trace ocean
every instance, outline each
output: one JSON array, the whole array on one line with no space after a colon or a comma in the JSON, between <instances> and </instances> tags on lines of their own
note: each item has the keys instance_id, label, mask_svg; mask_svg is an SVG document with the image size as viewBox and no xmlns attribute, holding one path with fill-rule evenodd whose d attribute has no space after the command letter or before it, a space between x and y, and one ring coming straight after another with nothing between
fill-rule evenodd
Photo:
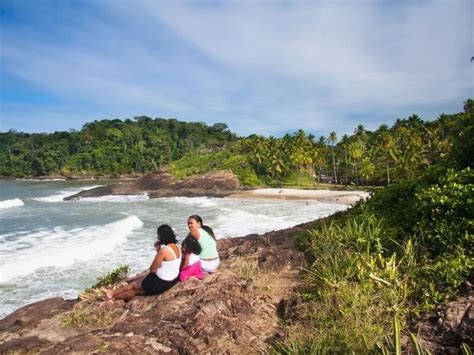
<instances>
[{"instance_id":1,"label":"ocean","mask_svg":"<svg viewBox=\"0 0 474 355\"><path fill-rule=\"evenodd\" d=\"M86 189L107 184L111 181L56 181L0 180L0 318L29 303L52 297L76 298L83 290L96 282L97 278L124 264L130 265L132 275L149 267L154 256L153 244L156 239L156 228L163 223L171 225L181 241L187 234L186 220L188 216L195 213L200 215L206 224L213 228L218 239L237 237L253 233L261 233L285 228L327 216L347 207L343 205L321 203L316 201L219 198L192 198L180 197L149 199L147 195L97 197L65 202L64 197Z\"/></svg>"}]
</instances>

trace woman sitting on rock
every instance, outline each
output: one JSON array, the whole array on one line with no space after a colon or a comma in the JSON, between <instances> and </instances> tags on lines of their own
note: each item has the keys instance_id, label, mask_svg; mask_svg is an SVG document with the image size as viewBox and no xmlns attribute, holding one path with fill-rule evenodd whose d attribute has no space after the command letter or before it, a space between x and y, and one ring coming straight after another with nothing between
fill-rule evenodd
<instances>
[{"instance_id":1,"label":"woman sitting on rock","mask_svg":"<svg viewBox=\"0 0 474 355\"><path fill-rule=\"evenodd\" d=\"M219 263L219 258L216 245L216 239L212 230L210 227L204 225L201 216L194 214L196 215L191 215L188 219L187 224L190 231L190 235L196 239L199 243L202 249L200 255L201 265L204 271L211 273L218 267Z\"/></svg>"},{"instance_id":2,"label":"woman sitting on rock","mask_svg":"<svg viewBox=\"0 0 474 355\"><path fill-rule=\"evenodd\" d=\"M173 231L169 225L162 225L157 228L158 240L155 244L156 251L156 255L151 265L147 276L131 282L127 285L115 290L109 290L103 289L108 299L123 299L128 301L137 295L154 295L162 293L169 289L178 282L181 262L181 253L180 249L177 245L177 240Z\"/></svg>"}]
</instances>

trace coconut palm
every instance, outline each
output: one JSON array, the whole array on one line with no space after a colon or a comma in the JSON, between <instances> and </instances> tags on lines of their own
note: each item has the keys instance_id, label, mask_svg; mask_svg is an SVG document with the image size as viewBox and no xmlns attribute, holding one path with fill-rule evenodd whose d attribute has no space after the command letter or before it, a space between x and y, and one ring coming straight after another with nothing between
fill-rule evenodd
<instances>
[{"instance_id":1,"label":"coconut palm","mask_svg":"<svg viewBox=\"0 0 474 355\"><path fill-rule=\"evenodd\" d=\"M355 170L356 184L358 184L358 171L357 167L358 161L362 158L363 154L363 150L362 145L360 141L355 141L351 143L350 143L348 147L348 151L349 155L352 160L352 163Z\"/></svg>"},{"instance_id":2,"label":"coconut palm","mask_svg":"<svg viewBox=\"0 0 474 355\"><path fill-rule=\"evenodd\" d=\"M335 145L337 141L337 136L335 132L333 130L329 135L327 139L328 144L331 146L332 146L332 157L334 176L334 183L337 184L337 177L336 164L335 149Z\"/></svg>"}]
</instances>

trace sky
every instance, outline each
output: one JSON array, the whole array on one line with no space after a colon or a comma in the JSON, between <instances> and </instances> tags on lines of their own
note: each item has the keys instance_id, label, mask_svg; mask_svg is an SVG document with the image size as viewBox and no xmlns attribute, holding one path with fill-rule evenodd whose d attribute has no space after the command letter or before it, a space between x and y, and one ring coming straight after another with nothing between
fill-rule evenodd
<instances>
[{"instance_id":1,"label":"sky","mask_svg":"<svg viewBox=\"0 0 474 355\"><path fill-rule=\"evenodd\" d=\"M51 0L0 0L0 131L49 132L79 129L87 122L104 119L123 119L141 116L172 118L189 122L226 123L230 130L242 136L254 134L279 136L302 129L318 137L334 131L339 135L352 133L359 123L372 131L383 123L390 125L398 118L405 118L415 113L428 122L440 114L461 112L465 99L474 97L474 30L474 0L411 1L407 0L253 1Z\"/></svg>"}]
</instances>

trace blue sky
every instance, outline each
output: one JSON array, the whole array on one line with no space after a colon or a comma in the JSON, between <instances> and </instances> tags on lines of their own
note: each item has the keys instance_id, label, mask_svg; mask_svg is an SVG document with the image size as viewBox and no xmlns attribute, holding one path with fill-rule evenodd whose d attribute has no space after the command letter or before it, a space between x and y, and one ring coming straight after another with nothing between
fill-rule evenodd
<instances>
[{"instance_id":1,"label":"blue sky","mask_svg":"<svg viewBox=\"0 0 474 355\"><path fill-rule=\"evenodd\" d=\"M358 123L375 130L382 123L392 124L394 120L416 113L426 120L432 120L442 113L461 112L463 100L474 97L474 63L469 61L474 52L474 0L414 1L275 1L243 1L47 0L0 0L0 131L49 132L80 128L87 122L100 119L127 118L144 115L208 123L224 122L239 135L258 134L278 136L301 129L316 136L325 135L334 130L339 134L351 133Z\"/></svg>"}]
</instances>

